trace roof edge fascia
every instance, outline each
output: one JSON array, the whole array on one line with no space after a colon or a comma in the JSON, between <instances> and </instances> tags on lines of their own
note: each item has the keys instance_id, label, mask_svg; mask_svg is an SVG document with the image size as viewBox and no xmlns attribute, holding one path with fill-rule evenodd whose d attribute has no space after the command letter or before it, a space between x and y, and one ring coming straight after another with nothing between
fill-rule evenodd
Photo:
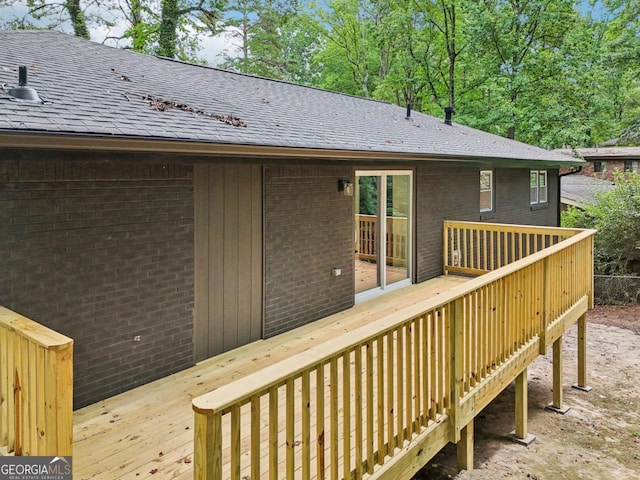
<instances>
[{"instance_id":1,"label":"roof edge fascia","mask_svg":"<svg viewBox=\"0 0 640 480\"><path fill-rule=\"evenodd\" d=\"M566 161L518 159L499 157L464 157L452 155L331 149L203 142L167 139L106 136L83 134L28 132L20 132L12 131L0 131L0 148L29 149L40 149L109 152L156 153L199 155L212 155L226 157L285 159L352 160L356 161L431 162L449 164L455 163L482 168L507 168L540 167L557 168L563 166L579 166L585 164L584 160L568 157Z\"/></svg>"}]
</instances>

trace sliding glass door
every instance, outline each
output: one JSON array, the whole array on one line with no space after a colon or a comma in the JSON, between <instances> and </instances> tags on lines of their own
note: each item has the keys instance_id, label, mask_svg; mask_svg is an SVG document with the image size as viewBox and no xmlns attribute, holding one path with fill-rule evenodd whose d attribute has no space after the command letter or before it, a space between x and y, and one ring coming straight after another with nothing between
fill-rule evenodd
<instances>
[{"instance_id":1,"label":"sliding glass door","mask_svg":"<svg viewBox=\"0 0 640 480\"><path fill-rule=\"evenodd\" d=\"M412 171L357 171L355 190L355 285L356 299L369 296L411 283L411 243Z\"/></svg>"}]
</instances>

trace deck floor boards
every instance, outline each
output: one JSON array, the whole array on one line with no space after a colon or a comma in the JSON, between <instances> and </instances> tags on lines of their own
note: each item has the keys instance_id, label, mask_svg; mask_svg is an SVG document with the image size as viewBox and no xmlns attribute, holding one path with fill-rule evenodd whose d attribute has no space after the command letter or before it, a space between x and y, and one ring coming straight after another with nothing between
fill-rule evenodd
<instances>
[{"instance_id":1,"label":"deck floor boards","mask_svg":"<svg viewBox=\"0 0 640 480\"><path fill-rule=\"evenodd\" d=\"M191 368L74 412L74 479L167 479L192 477L193 440L193 413L190 401L196 397L306 349L311 345L330 340L339 334L353 330L377 318L453 288L468 280L462 277L444 276L419 284L403 288L358 304L352 308L270 339L262 340L204 361Z\"/></svg>"}]
</instances>

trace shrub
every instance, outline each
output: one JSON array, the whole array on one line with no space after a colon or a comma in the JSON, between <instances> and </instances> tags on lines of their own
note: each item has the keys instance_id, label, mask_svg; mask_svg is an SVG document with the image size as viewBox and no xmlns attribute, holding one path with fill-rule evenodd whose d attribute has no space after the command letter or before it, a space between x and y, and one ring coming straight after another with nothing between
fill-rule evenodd
<instances>
[{"instance_id":1,"label":"shrub","mask_svg":"<svg viewBox=\"0 0 640 480\"><path fill-rule=\"evenodd\" d=\"M597 195L595 203L586 207L583 211L576 208L570 208L562 214L562 225L571 228L593 228L598 230L595 239L594 251L595 273L603 275L640 275L640 175L633 173L627 173L615 172L615 189Z\"/></svg>"}]
</instances>

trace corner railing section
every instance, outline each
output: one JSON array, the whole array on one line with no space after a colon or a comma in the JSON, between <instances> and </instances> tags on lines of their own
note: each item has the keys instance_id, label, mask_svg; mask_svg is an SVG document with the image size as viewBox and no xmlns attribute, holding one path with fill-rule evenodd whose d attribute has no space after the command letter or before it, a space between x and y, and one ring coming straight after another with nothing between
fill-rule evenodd
<instances>
[{"instance_id":1,"label":"corner railing section","mask_svg":"<svg viewBox=\"0 0 640 480\"><path fill-rule=\"evenodd\" d=\"M516 360L533 358L586 309L592 297L593 231L573 231L571 236L556 231L564 240L480 277L474 278L454 289L398 311L228 385L193 400L195 423L194 479L288 478L346 479L367 477L400 478L406 475L407 463L399 460L411 445L419 444L433 454L449 441L457 442L465 425L523 368ZM397 467L405 469L401 475L392 469ZM423 447L413 454L424 456Z\"/></svg>"},{"instance_id":2,"label":"corner railing section","mask_svg":"<svg viewBox=\"0 0 640 480\"><path fill-rule=\"evenodd\" d=\"M0 445L8 454L35 456L47 455L62 456L72 456L73 420L73 340L4 307L0 307Z\"/></svg>"},{"instance_id":3,"label":"corner railing section","mask_svg":"<svg viewBox=\"0 0 640 480\"><path fill-rule=\"evenodd\" d=\"M455 221L444 221L444 273L458 273L474 275L480 275L509 264L556 244L579 233L579 229L486 223Z\"/></svg>"}]
</instances>

